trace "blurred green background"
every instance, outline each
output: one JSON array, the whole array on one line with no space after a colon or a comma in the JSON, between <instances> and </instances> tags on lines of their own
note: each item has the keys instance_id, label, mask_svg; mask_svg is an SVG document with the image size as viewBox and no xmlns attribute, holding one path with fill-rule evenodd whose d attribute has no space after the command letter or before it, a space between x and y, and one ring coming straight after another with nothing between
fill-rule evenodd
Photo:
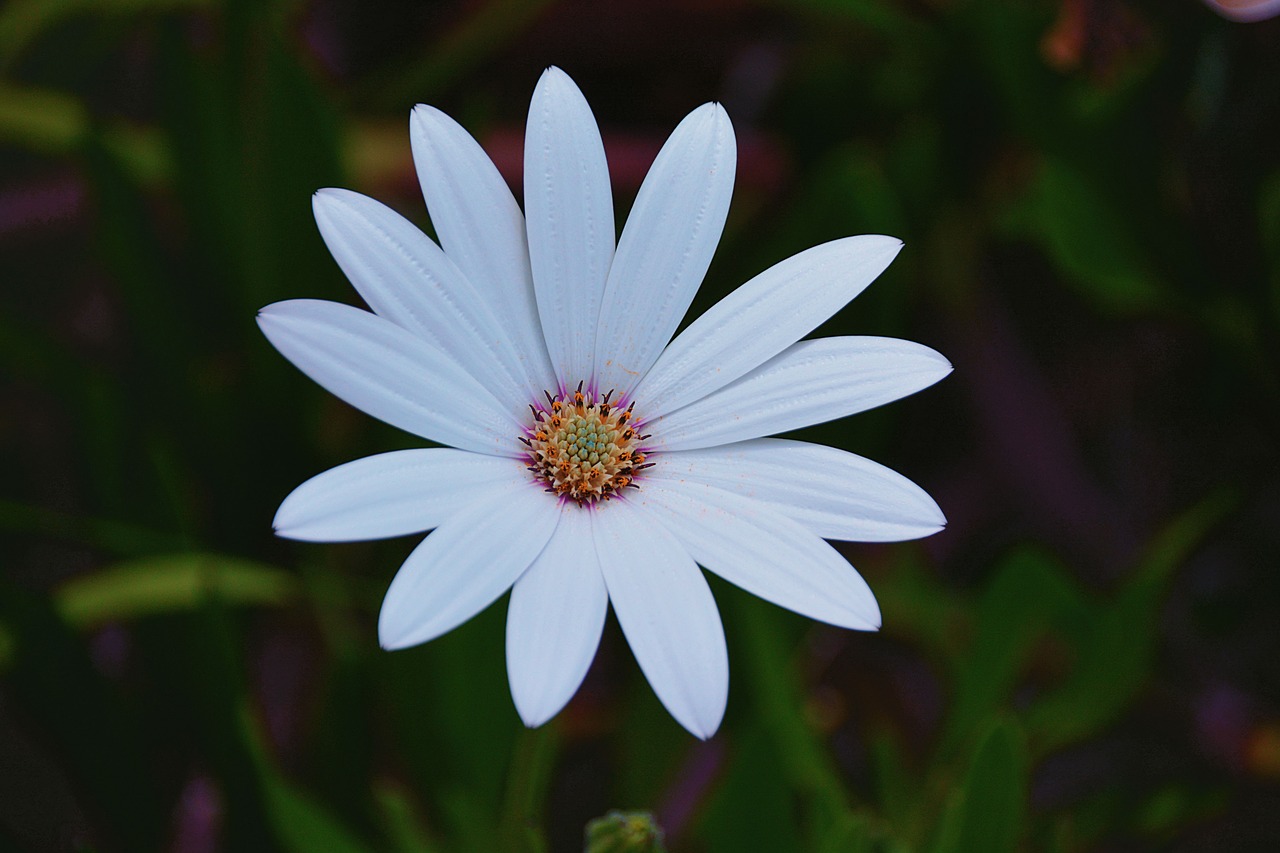
<instances>
[{"instance_id":1,"label":"blurred green background","mask_svg":"<svg viewBox=\"0 0 1280 853\"><path fill-rule=\"evenodd\" d=\"M1280 849L1280 465L1280 334L1280 21L1232 24L1193 0L746 0L574 2L282 0L7 0L0 21L0 850L419 853L581 849L585 823L615 807L653 810L672 851L1246 851ZM291 296L356 301L313 226L309 195L320 186L348 186L384 200L429 229L411 166L406 116L416 101L440 106L475 133L518 189L525 108L541 70L556 63L573 76L597 111L623 214L665 134L696 104L723 101L739 133L739 174L729 225L692 316L766 266L820 241L855 233L891 233L907 243L891 270L820 332L896 335L936 346L957 368L944 384L892 407L802 433L885 462L928 488L950 517L948 530L922 543L840 546L878 592L885 630L869 636L812 624L716 582L733 668L728 714L719 736L700 744L678 728L651 695L613 622L581 693L548 728L525 732L506 692L501 604L437 642L393 655L377 649L375 619L382 592L415 540L312 547L273 539L270 522L278 502L299 482L341 461L414 443L329 397L273 352L253 324L258 307Z\"/></svg>"}]
</instances>

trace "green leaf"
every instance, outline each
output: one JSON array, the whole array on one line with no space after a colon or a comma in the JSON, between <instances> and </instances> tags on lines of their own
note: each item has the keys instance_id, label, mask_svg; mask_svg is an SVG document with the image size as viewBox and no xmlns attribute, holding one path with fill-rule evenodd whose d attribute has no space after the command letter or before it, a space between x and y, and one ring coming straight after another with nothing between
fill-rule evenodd
<instances>
[{"instance_id":1,"label":"green leaf","mask_svg":"<svg viewBox=\"0 0 1280 853\"><path fill-rule=\"evenodd\" d=\"M872 853L873 847L872 833L869 820L859 815L844 814L821 840L818 849L819 853Z\"/></svg>"},{"instance_id":2,"label":"green leaf","mask_svg":"<svg viewBox=\"0 0 1280 853\"><path fill-rule=\"evenodd\" d=\"M966 775L962 788L953 794L934 853L1013 853L1024 828L1028 765L1022 734L1013 723L1002 721L995 724L981 741Z\"/></svg>"},{"instance_id":3,"label":"green leaf","mask_svg":"<svg viewBox=\"0 0 1280 853\"><path fill-rule=\"evenodd\" d=\"M145 191L100 134L90 133L85 139L81 151L93 198L97 247L118 289L141 368L147 370L147 382L137 386L165 388L164 395L149 389L153 402L171 403L176 390L190 386L186 370L192 359L193 335L188 331L195 318L188 314L166 262L167 246L152 216Z\"/></svg>"},{"instance_id":4,"label":"green leaf","mask_svg":"<svg viewBox=\"0 0 1280 853\"><path fill-rule=\"evenodd\" d=\"M523 728L518 735L507 774L506 789L499 828L503 841L503 849L518 853L545 853L547 846L544 830L544 812L549 784L558 746L558 734L555 725L546 725L536 729Z\"/></svg>"},{"instance_id":5,"label":"green leaf","mask_svg":"<svg viewBox=\"0 0 1280 853\"><path fill-rule=\"evenodd\" d=\"M270 776L264 780L267 809L279 841L290 853L315 853L320 850L329 853L372 853L372 849L356 836L321 804L301 789L277 776Z\"/></svg>"},{"instance_id":6,"label":"green leaf","mask_svg":"<svg viewBox=\"0 0 1280 853\"><path fill-rule=\"evenodd\" d=\"M437 804L448 835L458 837L460 849L502 850L495 816L502 805L503 787L519 724L511 705L509 689L503 668L505 607L493 605L469 622L428 644L391 654L378 655L375 660L402 762L410 773L416 791ZM456 732L467 732L466 738L456 736Z\"/></svg>"},{"instance_id":7,"label":"green leaf","mask_svg":"<svg viewBox=\"0 0 1280 853\"><path fill-rule=\"evenodd\" d=\"M285 571L248 560L210 554L193 553L143 559L118 564L88 575L75 578L62 585L56 592L56 605L63 618L76 627L88 627L112 620L128 619L160 613L195 609L211 598L237 605L280 605L289 601L298 592L297 581Z\"/></svg>"},{"instance_id":8,"label":"green leaf","mask_svg":"<svg viewBox=\"0 0 1280 853\"><path fill-rule=\"evenodd\" d=\"M1213 528L1235 507L1238 498L1230 491L1215 492L1169 524L1152 543L1139 566L1115 599L1096 613L1081 643L1078 661L1066 683L1032 707L1025 718L1037 755L1083 738L1113 721L1136 695L1148 677L1156 640L1159 607L1170 576L1179 568Z\"/></svg>"},{"instance_id":9,"label":"green leaf","mask_svg":"<svg viewBox=\"0 0 1280 853\"><path fill-rule=\"evenodd\" d=\"M905 762L906 758L895 733L882 730L866 733L869 740L867 745L875 799L882 819L892 826L908 826L921 804L920 799L916 794L920 784L908 770Z\"/></svg>"},{"instance_id":10,"label":"green leaf","mask_svg":"<svg viewBox=\"0 0 1280 853\"><path fill-rule=\"evenodd\" d=\"M1135 832L1165 844L1171 842L1192 823L1210 820L1214 814L1220 814L1229 807L1230 795L1228 790L1195 788L1182 784L1168 784L1150 794L1131 816Z\"/></svg>"},{"instance_id":11,"label":"green leaf","mask_svg":"<svg viewBox=\"0 0 1280 853\"><path fill-rule=\"evenodd\" d=\"M958 663L954 705L939 753L944 756L953 754L976 735L979 726L999 711L1006 702L1019 674L1037 639L1053 625L1068 624L1079 619L1085 605L1080 593L1064 571L1046 556L1036 551L1024 550L1014 554L1003 562L980 601L975 619L977 635Z\"/></svg>"},{"instance_id":12,"label":"green leaf","mask_svg":"<svg viewBox=\"0 0 1280 853\"><path fill-rule=\"evenodd\" d=\"M821 738L807 723L803 711L802 689L790 659L791 644L782 628L782 614L770 605L735 590L722 595L717 584L717 600L731 602L736 616L736 628L742 634L747 665L743 669L756 713L775 744L781 771L791 787L804 798L814 832L820 837L851 811L843 780Z\"/></svg>"},{"instance_id":13,"label":"green leaf","mask_svg":"<svg viewBox=\"0 0 1280 853\"><path fill-rule=\"evenodd\" d=\"M1152 266L1116 203L1086 175L1057 158L1045 157L1031 190L1031 210L1034 217L1034 230L1046 251L1065 277L1100 308L1125 313L1148 308L1160 302L1160 285Z\"/></svg>"},{"instance_id":14,"label":"green leaf","mask_svg":"<svg viewBox=\"0 0 1280 853\"><path fill-rule=\"evenodd\" d=\"M894 571L876 580L875 594L882 610L885 633L903 636L911 642L922 646L930 653L941 657L955 653L958 628L965 618L967 602L945 587L916 560L904 559L897 564Z\"/></svg>"},{"instance_id":15,"label":"green leaf","mask_svg":"<svg viewBox=\"0 0 1280 853\"><path fill-rule=\"evenodd\" d=\"M1041 35L1051 22L1049 9L1043 4L1017 2L1017 0L987 0L982 2L956 4L953 18L960 31L962 48L968 55L963 58L981 69L984 75L982 96L995 98L999 104L1001 121L1009 122L1017 132L1030 138L1051 139L1068 124L1062 120L1058 94L1059 83L1043 61L1038 48Z\"/></svg>"},{"instance_id":16,"label":"green leaf","mask_svg":"<svg viewBox=\"0 0 1280 853\"><path fill-rule=\"evenodd\" d=\"M805 843L792 802L788 778L779 771L782 760L773 741L756 721L749 726L735 730L724 764L718 775L721 780L710 792L695 829L698 848L710 853L738 853L745 850L766 850L772 853L797 853L811 848Z\"/></svg>"},{"instance_id":17,"label":"green leaf","mask_svg":"<svg viewBox=\"0 0 1280 853\"><path fill-rule=\"evenodd\" d=\"M1238 506L1240 497L1233 489L1224 488L1213 492L1169 523L1153 540L1143 556L1133 577L1125 589L1124 597L1135 597L1151 603L1159 596L1170 578L1202 543L1208 534Z\"/></svg>"},{"instance_id":18,"label":"green leaf","mask_svg":"<svg viewBox=\"0 0 1280 853\"><path fill-rule=\"evenodd\" d=\"M374 798L379 810L379 819L394 853L441 853L441 849L432 839L417 813L408 791L398 784L383 780L375 783Z\"/></svg>"}]
</instances>

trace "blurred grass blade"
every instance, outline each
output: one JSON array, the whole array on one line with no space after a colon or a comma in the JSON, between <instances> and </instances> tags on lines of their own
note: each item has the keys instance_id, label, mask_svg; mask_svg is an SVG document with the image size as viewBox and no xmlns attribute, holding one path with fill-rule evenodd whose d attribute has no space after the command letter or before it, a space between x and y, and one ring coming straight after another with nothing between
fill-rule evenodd
<instances>
[{"instance_id":1,"label":"blurred grass blade","mask_svg":"<svg viewBox=\"0 0 1280 853\"><path fill-rule=\"evenodd\" d=\"M373 853L373 848L369 847L326 809L301 789L273 774L264 781L268 812L273 821L277 836L283 847L290 853Z\"/></svg>"},{"instance_id":2,"label":"blurred grass blade","mask_svg":"<svg viewBox=\"0 0 1280 853\"><path fill-rule=\"evenodd\" d=\"M873 799L888 825L902 827L910 825L916 818L922 803L916 792L920 784L907 767L906 745L900 743L895 735L888 732L868 732L868 748L874 788Z\"/></svg>"},{"instance_id":3,"label":"blurred grass blade","mask_svg":"<svg viewBox=\"0 0 1280 853\"><path fill-rule=\"evenodd\" d=\"M268 277L254 282L260 289L250 296L253 311L270 302L304 293L321 297L327 292L316 285L327 281L337 287L332 293L345 299L349 291L336 270L313 219L311 196L318 188L344 185L341 146L343 135L340 115L328 94L282 39L272 36L262 48L261 103L250 102L245 111L249 149L261 157L261 164L250 158L249 167L261 166L263 172L249 188L252 211L242 210L239 215L249 217L256 211L264 217L262 225L267 242L259 248Z\"/></svg>"},{"instance_id":4,"label":"blurred grass blade","mask_svg":"<svg viewBox=\"0 0 1280 853\"><path fill-rule=\"evenodd\" d=\"M1050 22L1047 7L1008 0L987 0L983 2L956 4L954 18L966 36L962 41L970 55L967 59L981 67L985 74L984 89L1000 101L1003 116L1021 135L1054 143L1060 143L1065 124L1061 119L1057 81L1041 59L1037 46L1044 29Z\"/></svg>"},{"instance_id":5,"label":"blurred grass blade","mask_svg":"<svg viewBox=\"0 0 1280 853\"><path fill-rule=\"evenodd\" d=\"M536 729L522 729L517 736L507 780L501 825L500 829L504 839L504 848L515 853L544 853L547 847L544 828L544 816L545 802L558 747L558 732L553 725L545 725Z\"/></svg>"},{"instance_id":6,"label":"blurred grass blade","mask_svg":"<svg viewBox=\"0 0 1280 853\"><path fill-rule=\"evenodd\" d=\"M84 163L92 190L95 210L95 235L102 255L119 289L131 333L137 343L139 364L150 374L142 385L158 404L180 400L178 392L187 386L186 371L192 361L193 336L186 330L197 324L185 312L181 294L165 261L169 253L151 216L146 193L98 134L89 134L83 147Z\"/></svg>"},{"instance_id":7,"label":"blurred grass blade","mask_svg":"<svg viewBox=\"0 0 1280 853\"><path fill-rule=\"evenodd\" d=\"M409 67L397 67L372 76L357 100L375 101L386 107L403 110L409 105L434 97L478 64L504 49L508 43L525 31L543 10L550 5L550 0L489 0L468 14L434 43L420 52L422 59Z\"/></svg>"},{"instance_id":8,"label":"blurred grass blade","mask_svg":"<svg viewBox=\"0 0 1280 853\"><path fill-rule=\"evenodd\" d=\"M131 556L153 554L162 551L176 551L190 548L192 543L185 538L167 532L121 522L62 513L13 501L0 499L0 531L12 532L84 543L111 555Z\"/></svg>"},{"instance_id":9,"label":"blurred grass blade","mask_svg":"<svg viewBox=\"0 0 1280 853\"><path fill-rule=\"evenodd\" d=\"M958 662L954 704L939 753L944 760L955 754L977 734L978 727L1000 710L1007 700L1022 666L1034 647L1034 641L1052 626L1077 621L1085 605L1080 593L1064 571L1045 555L1033 550L1023 550L1005 560L989 584L979 604L976 616L977 634L972 645Z\"/></svg>"},{"instance_id":10,"label":"blurred grass blade","mask_svg":"<svg viewBox=\"0 0 1280 853\"><path fill-rule=\"evenodd\" d=\"M8 634L10 662L4 677L0 729L3 739L5 817L13 815L8 806L45 811L56 804L27 796L49 782L47 778L28 778L27 769L13 764L22 754L14 751L11 726L31 734L57 753L57 774L73 784L77 801L94 804L98 832L122 850L162 850L171 801L145 757L152 754L158 741L137 708L136 696L125 694L120 685L104 677L83 641L57 614L49 599L0 577L0 621ZM24 844L20 849L68 849L47 836L36 848ZM35 776L48 776L49 767ZM4 847L4 834L0 831L0 847Z\"/></svg>"},{"instance_id":11,"label":"blurred grass blade","mask_svg":"<svg viewBox=\"0 0 1280 853\"><path fill-rule=\"evenodd\" d=\"M980 742L961 789L956 792L947 813L934 853L1013 853L1017 848L1025 815L1028 767L1025 747L1021 733L1012 723L1002 721L995 724Z\"/></svg>"},{"instance_id":12,"label":"blurred grass blade","mask_svg":"<svg viewBox=\"0 0 1280 853\"><path fill-rule=\"evenodd\" d=\"M835 826L829 830L817 849L819 853L872 853L873 845L870 821L860 816L848 814L840 819Z\"/></svg>"},{"instance_id":13,"label":"blurred grass blade","mask_svg":"<svg viewBox=\"0 0 1280 853\"><path fill-rule=\"evenodd\" d=\"M63 92L0 81L0 142L8 142L45 155L62 156L77 153L93 131L99 135L99 143L113 154L134 180L149 187L168 181L172 171L168 149L156 129L115 123L109 123L96 129L90 112L77 97Z\"/></svg>"},{"instance_id":14,"label":"blurred grass blade","mask_svg":"<svg viewBox=\"0 0 1280 853\"><path fill-rule=\"evenodd\" d=\"M4 623L0 621L0 675L3 675L14 661L15 653L17 649L17 642L11 629Z\"/></svg>"},{"instance_id":15,"label":"blurred grass blade","mask_svg":"<svg viewBox=\"0 0 1280 853\"><path fill-rule=\"evenodd\" d=\"M22 145L38 152L54 155L62 155L73 151L88 128L89 115L82 103L74 96L59 92L16 85L9 82L0 82L0 140ZM10 17L11 5L0 18Z\"/></svg>"},{"instance_id":16,"label":"blurred grass blade","mask_svg":"<svg viewBox=\"0 0 1280 853\"><path fill-rule=\"evenodd\" d=\"M0 10L0 72L8 71L21 56L25 48L45 33L65 21L80 15L125 15L181 9L201 8L213 5L213 0L10 0Z\"/></svg>"},{"instance_id":17,"label":"blurred grass blade","mask_svg":"<svg viewBox=\"0 0 1280 853\"><path fill-rule=\"evenodd\" d=\"M1025 719L1037 755L1090 735L1116 718L1136 695L1149 676L1157 635L1159 607L1171 575L1238 502L1235 493L1228 491L1215 492L1169 524L1152 543L1137 570L1112 603L1105 606L1086 635L1076 665L1065 684L1031 708Z\"/></svg>"},{"instance_id":18,"label":"blurred grass blade","mask_svg":"<svg viewBox=\"0 0 1280 853\"><path fill-rule=\"evenodd\" d=\"M374 797L379 812L378 819L388 839L392 853L444 853L433 840L417 814L409 792L398 784L385 781L375 782Z\"/></svg>"},{"instance_id":19,"label":"blurred grass blade","mask_svg":"<svg viewBox=\"0 0 1280 853\"><path fill-rule=\"evenodd\" d=\"M66 400L84 396L93 370L85 365L66 348L57 343L40 330L11 316L0 314L0 366L10 378L47 388Z\"/></svg>"},{"instance_id":20,"label":"blurred grass blade","mask_svg":"<svg viewBox=\"0 0 1280 853\"><path fill-rule=\"evenodd\" d=\"M697 840L710 853L735 853L748 850L766 850L772 853L800 853L810 849L794 819L790 781L777 772L780 760L774 740L755 720L749 727L734 732L732 744L718 773L720 781L707 792L706 802L694 824ZM672 841L679 845L683 838L677 837Z\"/></svg>"},{"instance_id":21,"label":"blurred grass blade","mask_svg":"<svg viewBox=\"0 0 1280 853\"><path fill-rule=\"evenodd\" d=\"M519 723L513 710L503 665L505 649L504 607L492 606L464 625L424 646L375 657L400 752L400 760L410 772L415 789L438 804L448 836L460 839L458 849L502 850L496 818L504 798L504 785ZM453 734L466 731L465 739Z\"/></svg>"},{"instance_id":22,"label":"blurred grass blade","mask_svg":"<svg viewBox=\"0 0 1280 853\"><path fill-rule=\"evenodd\" d=\"M968 602L959 598L926 570L917 559L908 558L899 561L894 571L876 580L875 594L882 610L884 625L882 630L892 635L899 635L924 648L933 656L948 657L954 654L957 632L965 621Z\"/></svg>"},{"instance_id":23,"label":"blurred grass blade","mask_svg":"<svg viewBox=\"0 0 1280 853\"><path fill-rule=\"evenodd\" d=\"M1170 578L1186 561L1212 530L1227 517L1239 505L1239 495L1234 489L1222 489L1212 493L1168 524L1150 544L1131 582L1126 588L1125 595L1140 597L1149 600L1161 591Z\"/></svg>"},{"instance_id":24,"label":"blurred grass blade","mask_svg":"<svg viewBox=\"0 0 1280 853\"><path fill-rule=\"evenodd\" d=\"M819 738L809 727L801 710L803 705L800 687L795 681L783 634L778 624L779 612L770 605L743 593L732 596L737 608L737 627L744 634L748 665L744 668L757 712L776 744L783 769L792 787L807 800L812 813L811 827L820 838L834 826L838 826L850 811L848 795L832 759Z\"/></svg>"},{"instance_id":25,"label":"blurred grass blade","mask_svg":"<svg viewBox=\"0 0 1280 853\"><path fill-rule=\"evenodd\" d=\"M212 597L233 605L281 605L292 599L299 591L296 579L283 570L239 558L197 553L143 559L119 564L66 582L55 593L56 605L63 618L76 627L91 627L108 621L134 618L161 613L195 609Z\"/></svg>"}]
</instances>

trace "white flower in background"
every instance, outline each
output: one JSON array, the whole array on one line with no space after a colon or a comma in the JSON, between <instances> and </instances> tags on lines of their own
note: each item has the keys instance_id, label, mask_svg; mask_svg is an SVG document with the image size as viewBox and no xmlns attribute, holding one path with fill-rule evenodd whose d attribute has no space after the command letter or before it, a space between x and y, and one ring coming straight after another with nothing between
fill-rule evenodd
<instances>
[{"instance_id":1,"label":"white flower in background","mask_svg":"<svg viewBox=\"0 0 1280 853\"><path fill-rule=\"evenodd\" d=\"M1280 15L1280 0L1205 0L1206 4L1223 16L1229 19L1242 22L1256 22Z\"/></svg>"},{"instance_id":2,"label":"white flower in background","mask_svg":"<svg viewBox=\"0 0 1280 853\"><path fill-rule=\"evenodd\" d=\"M285 301L262 309L258 324L274 346L307 375L351 406L443 447L392 452L350 462L310 479L286 498L274 521L279 536L312 541L366 540L435 530L409 556L390 585L378 620L381 645L392 650L423 643L454 629L511 589L507 626L508 673L515 705L526 725L540 725L558 712L578 688L596 652L609 603L651 687L674 717L699 738L714 734L725 710L729 673L722 624L701 567L783 607L841 627L875 631L881 622L876 601L863 579L826 540L897 541L930 535L946 523L938 507L919 487L887 468L839 449L767 436L867 410L928 387L952 370L948 360L921 344L876 336L800 340L865 288L894 259L902 243L884 236L855 236L814 247L757 275L671 339L711 261L727 215L737 154L730 120L716 103L697 108L674 130L644 181L616 247L611 185L599 131L586 101L567 75L552 67L533 94L525 142L525 215L483 149L458 124L433 107L418 106L409 121L415 165L443 249L384 204L346 190L324 189L314 196L315 219L334 257L373 312L318 299Z\"/></svg>"}]
</instances>

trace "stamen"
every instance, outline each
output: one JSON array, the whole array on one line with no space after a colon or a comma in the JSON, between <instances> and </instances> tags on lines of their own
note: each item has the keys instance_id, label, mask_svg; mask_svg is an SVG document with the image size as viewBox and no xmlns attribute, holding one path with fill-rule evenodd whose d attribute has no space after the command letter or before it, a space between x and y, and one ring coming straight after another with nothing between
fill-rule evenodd
<instances>
[{"instance_id":1,"label":"stamen","mask_svg":"<svg viewBox=\"0 0 1280 853\"><path fill-rule=\"evenodd\" d=\"M549 409L531 405L532 419L525 436L518 437L529 449L529 467L545 484L548 492L569 498L583 506L610 499L627 487L636 488L635 472L654 463L642 465L646 456L639 449L640 436L625 423L633 416L635 401L625 410L619 410L608 402L615 393L611 390L597 400L593 392L584 392L585 382L579 382L575 391L554 396L549 392L544 392Z\"/></svg>"}]
</instances>

